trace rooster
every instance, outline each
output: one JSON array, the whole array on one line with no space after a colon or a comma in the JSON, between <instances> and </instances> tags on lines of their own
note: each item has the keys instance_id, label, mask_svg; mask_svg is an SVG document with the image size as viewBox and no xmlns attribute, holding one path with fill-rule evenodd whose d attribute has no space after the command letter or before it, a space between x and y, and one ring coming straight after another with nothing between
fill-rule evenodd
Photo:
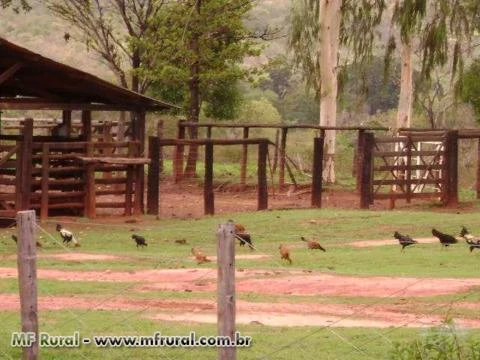
<instances>
[{"instance_id":1,"label":"rooster","mask_svg":"<svg viewBox=\"0 0 480 360\"><path fill-rule=\"evenodd\" d=\"M433 228L432 231L432 235L433 235L438 238L442 246L447 247L452 244L458 243L458 241L455 237L451 236L453 235L445 234Z\"/></svg>"},{"instance_id":2,"label":"rooster","mask_svg":"<svg viewBox=\"0 0 480 360\"><path fill-rule=\"evenodd\" d=\"M11 235L12 240L15 241L16 244L18 241L18 239L16 235ZM40 242L36 241L36 247L42 247L42 244Z\"/></svg>"},{"instance_id":3,"label":"rooster","mask_svg":"<svg viewBox=\"0 0 480 360\"><path fill-rule=\"evenodd\" d=\"M310 240L305 239L302 235L301 238L301 240L308 243L307 244L308 249L318 249L324 252L326 252L326 249L322 247L320 243L316 241Z\"/></svg>"},{"instance_id":4,"label":"rooster","mask_svg":"<svg viewBox=\"0 0 480 360\"><path fill-rule=\"evenodd\" d=\"M192 254L195 258L197 260L198 264L206 263L207 262L211 262L211 260L207 258L207 257L200 249L196 248L193 247L191 250Z\"/></svg>"},{"instance_id":5,"label":"rooster","mask_svg":"<svg viewBox=\"0 0 480 360\"><path fill-rule=\"evenodd\" d=\"M470 234L466 228L467 227L462 227L462 229L460 233L460 236L463 237L470 246L470 252L471 252L475 249L480 249L480 239L477 238L471 234Z\"/></svg>"},{"instance_id":6,"label":"rooster","mask_svg":"<svg viewBox=\"0 0 480 360\"><path fill-rule=\"evenodd\" d=\"M148 246L148 245L144 237L134 234L130 237L136 242L137 249L139 246L142 247Z\"/></svg>"},{"instance_id":7,"label":"rooster","mask_svg":"<svg viewBox=\"0 0 480 360\"><path fill-rule=\"evenodd\" d=\"M281 259L284 259L288 261L290 265L291 263L292 265L292 261L290 256L290 252L289 248L282 244L279 246L280 256L281 254Z\"/></svg>"},{"instance_id":8,"label":"rooster","mask_svg":"<svg viewBox=\"0 0 480 360\"><path fill-rule=\"evenodd\" d=\"M417 241L413 239L409 236L407 235L403 235L396 231L395 231L393 236L394 236L395 239L397 239L402 247L401 251L404 251L404 248L411 245L416 244L417 244Z\"/></svg>"},{"instance_id":9,"label":"rooster","mask_svg":"<svg viewBox=\"0 0 480 360\"><path fill-rule=\"evenodd\" d=\"M78 241L72 232L62 227L62 225L58 224L56 225L56 229L60 234L62 238L64 243L66 242L68 245L71 241L73 243L75 247L79 247L80 245Z\"/></svg>"}]
</instances>

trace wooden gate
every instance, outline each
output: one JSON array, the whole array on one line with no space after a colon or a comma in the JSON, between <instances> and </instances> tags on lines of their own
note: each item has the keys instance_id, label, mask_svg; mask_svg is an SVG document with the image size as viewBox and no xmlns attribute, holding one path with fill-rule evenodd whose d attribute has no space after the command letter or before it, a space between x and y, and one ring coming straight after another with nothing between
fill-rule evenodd
<instances>
[{"instance_id":1,"label":"wooden gate","mask_svg":"<svg viewBox=\"0 0 480 360\"><path fill-rule=\"evenodd\" d=\"M389 199L392 208L396 199L404 199L409 203L412 199L425 198L433 198L440 199L446 205L454 205L458 204L457 185L458 132L453 131L428 135L421 135L409 134L405 136L389 137L376 137L371 133L365 133L358 141L362 143L363 153L362 160L361 195L361 208L367 208L377 200Z\"/></svg>"}]
</instances>

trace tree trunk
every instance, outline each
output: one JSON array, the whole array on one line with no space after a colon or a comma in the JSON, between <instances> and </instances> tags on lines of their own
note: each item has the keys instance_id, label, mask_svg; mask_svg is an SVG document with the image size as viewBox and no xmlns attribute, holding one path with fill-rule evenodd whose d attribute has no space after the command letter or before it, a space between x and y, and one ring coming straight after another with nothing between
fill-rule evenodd
<instances>
[{"instance_id":1,"label":"tree trunk","mask_svg":"<svg viewBox=\"0 0 480 360\"><path fill-rule=\"evenodd\" d=\"M319 16L320 25L319 38L321 90L320 95L320 126L336 126L337 96L337 71L339 40L341 14L340 9L342 0L321 0ZM335 183L335 178L334 161L336 132L333 129L325 132L325 153L326 155L323 178L328 183Z\"/></svg>"},{"instance_id":2,"label":"tree trunk","mask_svg":"<svg viewBox=\"0 0 480 360\"><path fill-rule=\"evenodd\" d=\"M194 32L190 46L192 51L195 55L196 59L190 67L189 93L190 97L189 104L189 121L199 123L199 117L201 101L200 86L200 54L199 35ZM198 145L190 145L184 176L187 178L193 178L196 174L196 166L198 155ZM189 127L189 135L191 139L196 139L198 135L198 128L194 127ZM196 1L195 9L198 17L200 16L201 6L201 0Z\"/></svg>"},{"instance_id":3,"label":"tree trunk","mask_svg":"<svg viewBox=\"0 0 480 360\"><path fill-rule=\"evenodd\" d=\"M400 92L396 128L407 128L411 127L412 106L413 100L413 68L412 59L413 49L410 41L402 44L401 61L402 62L401 77Z\"/></svg>"}]
</instances>

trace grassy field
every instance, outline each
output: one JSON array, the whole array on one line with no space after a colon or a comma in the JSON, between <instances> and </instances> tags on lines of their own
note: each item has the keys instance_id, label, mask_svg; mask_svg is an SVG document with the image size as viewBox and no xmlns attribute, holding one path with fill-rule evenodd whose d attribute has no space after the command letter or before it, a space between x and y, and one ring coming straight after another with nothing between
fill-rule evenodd
<instances>
[{"instance_id":1,"label":"grassy field","mask_svg":"<svg viewBox=\"0 0 480 360\"><path fill-rule=\"evenodd\" d=\"M466 213L415 211L384 211L326 210L296 210L233 214L232 218L246 226L253 236L256 252L237 247L237 254L263 254L271 256L262 260L240 259L235 262L238 269L319 271L323 273L342 275L369 276L375 275L452 278L478 278L479 252L469 253L467 246L461 243L446 250L438 244L420 244L401 252L399 246L385 246L358 248L348 245L357 240L391 239L394 230L409 234L413 237L431 237L431 228L435 227L443 231L458 234L461 225L465 225L474 233L480 233L480 219L476 212ZM133 274L131 280L118 282L39 280L39 296L91 299L101 302L121 298L134 301L158 299L181 300L215 300L216 292L151 291L141 292L132 290L135 283L134 272L138 270L196 268L197 264L190 258L190 248L197 245L209 256L215 255L216 249L215 229L229 217L210 217L199 220L157 220L153 217L144 216L137 223L127 224L122 219L91 222L86 219L60 222L79 236L82 247L65 249L58 243L59 237L54 230L56 222L41 225L38 234L43 244L37 268L67 271L121 271ZM409 341L426 335L429 330L398 327L385 328L273 327L255 324L237 326L243 335L253 336L252 348L239 350L239 359L388 359L394 341ZM184 322L152 321L152 311L147 307L141 311L124 309L120 311L67 309L42 311L40 315L40 330L65 335L77 330L84 336L108 334L121 335L149 335L156 331L166 334L187 334L193 330L202 335L215 335L215 325L190 323L187 317ZM212 359L217 351L213 349L97 349L91 345L77 349L42 349L42 359L117 359L121 358ZM238 300L263 303L370 305L374 304L395 305L401 300L397 297L322 296L272 295L257 293L238 293ZM408 299L413 314L432 314L449 318L462 317L480 319L480 310L453 307L445 308L444 304L461 300L475 303L480 300L480 288L473 288L461 293ZM10 333L18 329L19 316L17 311L1 311L0 316L0 359L19 359L19 350L9 347ZM12 228L0 232L0 254L3 268L16 268L15 245L11 240ZM117 255L119 260L66 261L45 256L79 251L83 253ZM319 240L327 249L326 253L309 252L300 240L301 235ZM0 279L0 295L16 294L19 288L15 278ZM279 243L291 245L293 262L291 266L281 262L278 255ZM137 249L131 239L132 231L144 235L149 243L147 248ZM460 330L461 337L467 341L480 334L477 330ZM200 265L215 272L215 263ZM177 239L186 239L188 246L174 243Z\"/></svg>"}]
</instances>

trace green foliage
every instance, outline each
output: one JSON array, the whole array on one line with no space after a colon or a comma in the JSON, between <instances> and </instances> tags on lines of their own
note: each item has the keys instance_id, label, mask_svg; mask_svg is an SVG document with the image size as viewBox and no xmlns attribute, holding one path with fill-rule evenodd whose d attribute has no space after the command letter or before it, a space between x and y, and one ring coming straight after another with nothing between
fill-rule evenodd
<instances>
[{"instance_id":1,"label":"green foliage","mask_svg":"<svg viewBox=\"0 0 480 360\"><path fill-rule=\"evenodd\" d=\"M453 359L466 360L476 360L480 358L480 342L476 339L466 339L455 328L452 322L436 329L432 329L425 335L410 342L395 342L390 355L390 360L420 360L424 359L447 360Z\"/></svg>"},{"instance_id":2,"label":"green foliage","mask_svg":"<svg viewBox=\"0 0 480 360\"><path fill-rule=\"evenodd\" d=\"M478 122L480 119L480 60L476 59L471 65L467 71L462 78L461 97L463 101L469 103L473 108L476 114Z\"/></svg>"},{"instance_id":3,"label":"green foliage","mask_svg":"<svg viewBox=\"0 0 480 360\"><path fill-rule=\"evenodd\" d=\"M213 118L219 120L233 120L237 115L240 109L242 102L242 96L235 80L230 81L223 81L215 83L214 85L206 90L205 99L206 102L204 110L206 117Z\"/></svg>"}]
</instances>

